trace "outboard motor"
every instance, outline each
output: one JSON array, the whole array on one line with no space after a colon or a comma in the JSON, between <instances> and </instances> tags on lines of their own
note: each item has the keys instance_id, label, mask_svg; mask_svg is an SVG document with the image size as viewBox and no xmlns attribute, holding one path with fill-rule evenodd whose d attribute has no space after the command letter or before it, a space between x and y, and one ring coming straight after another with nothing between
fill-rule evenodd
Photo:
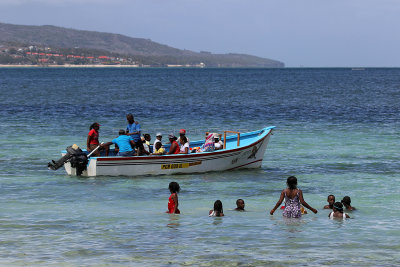
<instances>
[{"instance_id":1,"label":"outboard motor","mask_svg":"<svg viewBox=\"0 0 400 267\"><path fill-rule=\"evenodd\" d=\"M51 160L53 161L48 163L48 168L52 170L56 170L63 166L65 163L69 162L71 163L71 167L76 169L76 173L79 177L81 175L83 171L87 169L88 159L87 155L75 144L66 148L67 152L67 153L57 161Z\"/></svg>"}]
</instances>

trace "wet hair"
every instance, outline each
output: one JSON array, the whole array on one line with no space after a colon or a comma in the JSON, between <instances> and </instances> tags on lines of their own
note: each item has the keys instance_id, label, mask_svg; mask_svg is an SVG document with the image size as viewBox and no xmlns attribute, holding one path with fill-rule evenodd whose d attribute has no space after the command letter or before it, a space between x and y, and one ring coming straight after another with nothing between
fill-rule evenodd
<instances>
[{"instance_id":1,"label":"wet hair","mask_svg":"<svg viewBox=\"0 0 400 267\"><path fill-rule=\"evenodd\" d=\"M351 198L349 196L345 196L341 201L341 203L342 203L347 206L350 206L351 202Z\"/></svg>"},{"instance_id":2,"label":"wet hair","mask_svg":"<svg viewBox=\"0 0 400 267\"><path fill-rule=\"evenodd\" d=\"M212 209L216 212L216 216L220 216L221 213L223 213L223 209L222 202L220 200L216 200L214 204L214 209Z\"/></svg>"},{"instance_id":3,"label":"wet hair","mask_svg":"<svg viewBox=\"0 0 400 267\"><path fill-rule=\"evenodd\" d=\"M332 195L328 195L327 199L330 199L328 198L332 196L335 201L335 196L331 194Z\"/></svg>"},{"instance_id":4,"label":"wet hair","mask_svg":"<svg viewBox=\"0 0 400 267\"><path fill-rule=\"evenodd\" d=\"M173 193L179 193L180 189L180 187L178 183L176 182L170 182L169 187L170 192Z\"/></svg>"},{"instance_id":5,"label":"wet hair","mask_svg":"<svg viewBox=\"0 0 400 267\"><path fill-rule=\"evenodd\" d=\"M126 131L121 129L120 131L119 129L119 135L125 135L126 133Z\"/></svg>"},{"instance_id":6,"label":"wet hair","mask_svg":"<svg viewBox=\"0 0 400 267\"><path fill-rule=\"evenodd\" d=\"M95 129L93 128L100 125L98 124L100 123L95 122L92 124L91 123L89 130Z\"/></svg>"},{"instance_id":7,"label":"wet hair","mask_svg":"<svg viewBox=\"0 0 400 267\"><path fill-rule=\"evenodd\" d=\"M236 204L237 205L238 205L239 201L243 201L244 204L244 200L242 199L237 199Z\"/></svg>"},{"instance_id":8,"label":"wet hair","mask_svg":"<svg viewBox=\"0 0 400 267\"><path fill-rule=\"evenodd\" d=\"M290 190L291 189L296 189L297 187L297 178L295 176L291 176L287 178L287 184Z\"/></svg>"},{"instance_id":9,"label":"wet hair","mask_svg":"<svg viewBox=\"0 0 400 267\"><path fill-rule=\"evenodd\" d=\"M183 141L184 144L187 143L187 139L186 136L180 136L180 140Z\"/></svg>"},{"instance_id":10,"label":"wet hair","mask_svg":"<svg viewBox=\"0 0 400 267\"><path fill-rule=\"evenodd\" d=\"M335 202L333 205L334 208L340 212L343 213L343 204L340 202Z\"/></svg>"}]
</instances>

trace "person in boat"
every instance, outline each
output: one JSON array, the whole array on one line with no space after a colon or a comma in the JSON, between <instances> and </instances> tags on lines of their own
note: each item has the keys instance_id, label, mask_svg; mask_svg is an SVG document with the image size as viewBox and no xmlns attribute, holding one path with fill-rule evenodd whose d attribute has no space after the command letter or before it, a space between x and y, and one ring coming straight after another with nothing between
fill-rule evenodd
<instances>
[{"instance_id":1,"label":"person in boat","mask_svg":"<svg viewBox=\"0 0 400 267\"><path fill-rule=\"evenodd\" d=\"M160 142L162 147L162 133L158 132L156 135L156 138L154 142L153 147L154 148L156 147L156 143Z\"/></svg>"},{"instance_id":2,"label":"person in boat","mask_svg":"<svg viewBox=\"0 0 400 267\"><path fill-rule=\"evenodd\" d=\"M153 151L153 149L152 149L150 141L151 141L151 137L150 134L146 133L143 135L144 139L145 143L146 143L149 149L149 152L152 153Z\"/></svg>"},{"instance_id":3,"label":"person in boat","mask_svg":"<svg viewBox=\"0 0 400 267\"><path fill-rule=\"evenodd\" d=\"M146 142L145 138L146 137L142 136L141 139L143 145L144 151L148 152L149 154L150 152L150 146L147 144L150 142Z\"/></svg>"},{"instance_id":4,"label":"person in boat","mask_svg":"<svg viewBox=\"0 0 400 267\"><path fill-rule=\"evenodd\" d=\"M206 138L205 144L200 147L201 148L196 151L198 152L211 152L215 150L215 143L213 133L209 133Z\"/></svg>"},{"instance_id":5,"label":"person in boat","mask_svg":"<svg viewBox=\"0 0 400 267\"><path fill-rule=\"evenodd\" d=\"M146 133L143 135L146 145L147 144L149 147L150 145L151 138L150 134Z\"/></svg>"},{"instance_id":6,"label":"person in boat","mask_svg":"<svg viewBox=\"0 0 400 267\"><path fill-rule=\"evenodd\" d=\"M283 212L283 216L289 218L300 218L302 214L301 211L301 204L315 213L317 213L317 210L313 208L304 200L302 190L297 188L297 179L294 175L287 178L287 184L288 188L282 190L280 197L274 208L269 212L272 216L275 211L281 204L285 199L285 207Z\"/></svg>"},{"instance_id":7,"label":"person in boat","mask_svg":"<svg viewBox=\"0 0 400 267\"><path fill-rule=\"evenodd\" d=\"M217 133L215 133L213 134L214 138L214 144L215 150L223 149L224 148L223 145L222 140L221 142L220 137L221 135Z\"/></svg>"},{"instance_id":8,"label":"person in boat","mask_svg":"<svg viewBox=\"0 0 400 267\"><path fill-rule=\"evenodd\" d=\"M338 202L335 202L333 205L333 211L329 213L328 217L331 219L343 219L350 218L350 216L343 211L343 207L342 203Z\"/></svg>"},{"instance_id":9,"label":"person in boat","mask_svg":"<svg viewBox=\"0 0 400 267\"><path fill-rule=\"evenodd\" d=\"M130 113L126 116L128 123L126 130L126 133L127 135L132 137L135 142L138 142L141 138L141 131L140 124L136 122L135 123L134 116Z\"/></svg>"},{"instance_id":10,"label":"person in boat","mask_svg":"<svg viewBox=\"0 0 400 267\"><path fill-rule=\"evenodd\" d=\"M335 202L335 196L333 195L329 195L327 198L328 205L326 205L325 204L324 209L333 209L333 205Z\"/></svg>"},{"instance_id":11,"label":"person in boat","mask_svg":"<svg viewBox=\"0 0 400 267\"><path fill-rule=\"evenodd\" d=\"M161 142L158 142L155 144L154 151L152 154L153 155L163 155L165 154L165 150L162 146Z\"/></svg>"},{"instance_id":12,"label":"person in boat","mask_svg":"<svg viewBox=\"0 0 400 267\"><path fill-rule=\"evenodd\" d=\"M168 209L167 213L174 214L180 214L180 210L178 208L179 203L178 200L178 194L180 190L180 187L178 183L176 182L171 182L169 185L169 189L171 194L168 201Z\"/></svg>"},{"instance_id":13,"label":"person in boat","mask_svg":"<svg viewBox=\"0 0 400 267\"><path fill-rule=\"evenodd\" d=\"M184 129L180 129L179 134L179 136L177 140L178 144L180 144L180 141L181 137L186 137L187 141L190 144L189 138L186 136L186 130Z\"/></svg>"},{"instance_id":14,"label":"person in boat","mask_svg":"<svg viewBox=\"0 0 400 267\"><path fill-rule=\"evenodd\" d=\"M223 210L223 206L221 201L220 200L216 200L214 204L214 206L213 210L210 210L209 213L209 217L220 217L224 216Z\"/></svg>"},{"instance_id":15,"label":"person in boat","mask_svg":"<svg viewBox=\"0 0 400 267\"><path fill-rule=\"evenodd\" d=\"M356 208L351 206L351 198L349 196L345 196L341 201L341 202L346 209L346 210L353 211L351 210L356 210Z\"/></svg>"},{"instance_id":16,"label":"person in boat","mask_svg":"<svg viewBox=\"0 0 400 267\"><path fill-rule=\"evenodd\" d=\"M94 122L94 123L90 125L89 131L87 139L87 151L90 152L97 148L100 145L99 140L99 134L100 124L96 122ZM95 158L96 157L100 156L100 149L98 149L92 154ZM108 154L108 151L106 151L106 154Z\"/></svg>"},{"instance_id":17,"label":"person in boat","mask_svg":"<svg viewBox=\"0 0 400 267\"><path fill-rule=\"evenodd\" d=\"M187 140L186 136L181 136L180 139L180 150L179 154L188 154L190 150L189 147L189 142Z\"/></svg>"},{"instance_id":18,"label":"person in boat","mask_svg":"<svg viewBox=\"0 0 400 267\"><path fill-rule=\"evenodd\" d=\"M168 150L167 154L179 154L180 150L179 144L178 144L176 140L177 140L177 139L174 134L172 134L172 133L168 135L169 140L171 144L170 147L169 152Z\"/></svg>"},{"instance_id":19,"label":"person in boat","mask_svg":"<svg viewBox=\"0 0 400 267\"><path fill-rule=\"evenodd\" d=\"M237 207L236 206L235 211L245 211L245 203L243 199L237 199L236 203Z\"/></svg>"},{"instance_id":20,"label":"person in boat","mask_svg":"<svg viewBox=\"0 0 400 267\"><path fill-rule=\"evenodd\" d=\"M125 130L119 130L119 136L111 141L104 144L101 146L108 147L113 144L115 145L116 150L118 149L117 157L118 156L134 156L135 152L134 148L136 144L133 140L133 138L132 137L127 135Z\"/></svg>"}]
</instances>

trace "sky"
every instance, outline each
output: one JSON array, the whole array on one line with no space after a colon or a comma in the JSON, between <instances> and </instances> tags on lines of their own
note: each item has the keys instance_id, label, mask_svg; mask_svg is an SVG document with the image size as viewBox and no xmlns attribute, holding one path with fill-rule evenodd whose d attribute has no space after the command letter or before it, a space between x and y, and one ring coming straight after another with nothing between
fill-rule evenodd
<instances>
[{"instance_id":1,"label":"sky","mask_svg":"<svg viewBox=\"0 0 400 267\"><path fill-rule=\"evenodd\" d=\"M214 53L243 53L283 61L287 67L400 67L400 0L337 0L333 1L323 0L0 0L0 22L24 25L51 25L84 30L117 33L133 37L144 38L177 48L195 51L208 51Z\"/></svg>"}]
</instances>

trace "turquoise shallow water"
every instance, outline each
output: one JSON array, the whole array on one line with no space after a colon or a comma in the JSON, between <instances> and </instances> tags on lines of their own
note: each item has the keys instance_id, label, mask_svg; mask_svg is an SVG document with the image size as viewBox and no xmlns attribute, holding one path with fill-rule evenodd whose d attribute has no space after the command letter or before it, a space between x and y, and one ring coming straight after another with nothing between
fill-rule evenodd
<instances>
[{"instance_id":1,"label":"turquoise shallow water","mask_svg":"<svg viewBox=\"0 0 400 267\"><path fill-rule=\"evenodd\" d=\"M368 69L361 71L346 69L291 69L269 70L239 69L174 69L0 69L0 96L3 104L0 108L0 259L0 265L90 266L219 265L233 266L288 265L399 265L400 215L400 153L398 147L400 119L400 69ZM185 127L191 140L201 139L207 130L233 130L248 131L271 125L277 126L260 169L207 174L163 176L79 178L67 176L63 170L53 172L46 169L47 162L60 156L59 151L74 143L84 146L89 125L96 120L101 123L100 140L110 141L126 123L124 116L128 111L134 113L144 129L154 135L158 130L167 133ZM268 212L276 203L289 175L297 176L306 201L318 210L318 214L307 214L300 220L285 220L279 210L271 217ZM322 210L328 194L333 194L339 199L346 195L351 196L353 205L359 209L349 213L352 218L343 222L328 220L328 210ZM169 195L168 188L169 181L178 181L182 189L179 195L181 215L165 215ZM226 217L209 219L208 212L216 199L222 200ZM237 197L245 200L247 212L240 213L233 211Z\"/></svg>"}]
</instances>

